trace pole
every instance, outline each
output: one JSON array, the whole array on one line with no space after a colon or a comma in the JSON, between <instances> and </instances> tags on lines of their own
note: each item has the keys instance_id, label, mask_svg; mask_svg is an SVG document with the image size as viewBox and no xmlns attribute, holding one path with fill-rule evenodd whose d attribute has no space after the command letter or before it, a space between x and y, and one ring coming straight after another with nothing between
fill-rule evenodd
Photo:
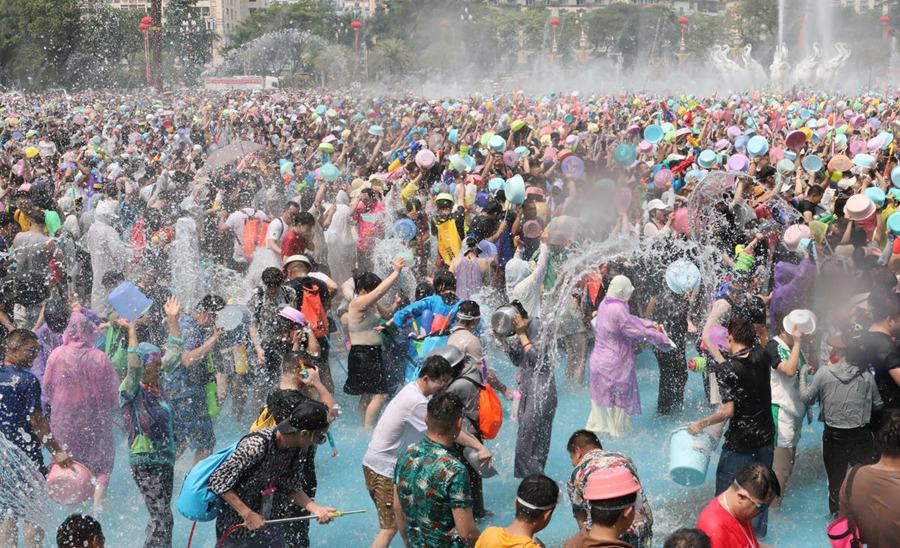
<instances>
[{"instance_id":1,"label":"pole","mask_svg":"<svg viewBox=\"0 0 900 548\"><path fill-rule=\"evenodd\" d=\"M148 31L144 31L143 34L144 43L145 65L146 82L148 86L152 85L151 79L151 75L150 58L149 52Z\"/></svg>"},{"instance_id":2,"label":"pole","mask_svg":"<svg viewBox=\"0 0 900 548\"><path fill-rule=\"evenodd\" d=\"M274 519L265 521L266 525L276 524L291 523L306 520L315 519L318 517L314 515L308 515L308 516ZM331 515L335 518L355 514L366 513L368 510L353 510L349 511L340 511L332 512Z\"/></svg>"},{"instance_id":3,"label":"pole","mask_svg":"<svg viewBox=\"0 0 900 548\"><path fill-rule=\"evenodd\" d=\"M163 87L160 73L161 35L160 37L162 23L161 18L161 0L151 0L150 11L150 16L152 20L149 32L149 45L151 50L152 62L152 75L151 73L152 84L158 92L162 92Z\"/></svg>"}]
</instances>

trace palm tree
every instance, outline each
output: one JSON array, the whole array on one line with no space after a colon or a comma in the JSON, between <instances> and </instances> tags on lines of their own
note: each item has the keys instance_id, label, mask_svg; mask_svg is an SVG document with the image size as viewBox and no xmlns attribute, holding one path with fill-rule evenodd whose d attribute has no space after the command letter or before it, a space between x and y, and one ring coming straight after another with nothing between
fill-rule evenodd
<instances>
[{"instance_id":1,"label":"palm tree","mask_svg":"<svg viewBox=\"0 0 900 548\"><path fill-rule=\"evenodd\" d=\"M411 58L408 51L407 45L403 40L395 38L384 38L377 41L374 46L370 58L370 64L377 74L397 74L405 72L411 66Z\"/></svg>"}]
</instances>

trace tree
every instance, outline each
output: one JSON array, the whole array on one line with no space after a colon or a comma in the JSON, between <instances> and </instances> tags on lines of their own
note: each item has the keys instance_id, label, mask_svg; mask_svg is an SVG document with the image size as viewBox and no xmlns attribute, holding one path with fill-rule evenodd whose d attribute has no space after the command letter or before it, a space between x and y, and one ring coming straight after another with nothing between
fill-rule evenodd
<instances>
[{"instance_id":1,"label":"tree","mask_svg":"<svg viewBox=\"0 0 900 548\"><path fill-rule=\"evenodd\" d=\"M399 39L395 38L384 38L377 41L370 55L370 65L375 72L379 74L386 74L390 75L404 73L411 65L411 58L406 43Z\"/></svg>"},{"instance_id":2,"label":"tree","mask_svg":"<svg viewBox=\"0 0 900 548\"><path fill-rule=\"evenodd\" d=\"M283 3L275 4L267 8L257 10L241 23L229 34L226 49L236 49L270 32L285 29L299 29L322 38L333 39L335 30L344 23L349 23L349 16L338 17L334 9L333 3L320 0L300 0L294 3Z\"/></svg>"},{"instance_id":3,"label":"tree","mask_svg":"<svg viewBox=\"0 0 900 548\"><path fill-rule=\"evenodd\" d=\"M187 84L195 82L202 72L204 65L211 62L213 33L207 26L197 5L197 0L169 0L164 13L164 23L162 32L163 56L164 68L168 74L168 78Z\"/></svg>"},{"instance_id":4,"label":"tree","mask_svg":"<svg viewBox=\"0 0 900 548\"><path fill-rule=\"evenodd\" d=\"M0 84L32 88L40 86L58 84L64 78L66 61L72 50L80 28L80 13L77 0L0 0Z\"/></svg>"},{"instance_id":5,"label":"tree","mask_svg":"<svg viewBox=\"0 0 900 548\"><path fill-rule=\"evenodd\" d=\"M66 81L77 87L96 87L106 85L128 86L136 85L144 81L143 40L142 35L137 27L139 20L147 13L141 10L101 7L84 10L81 20L79 38L76 46L67 59ZM141 65L132 67L128 60L137 54Z\"/></svg>"},{"instance_id":6,"label":"tree","mask_svg":"<svg viewBox=\"0 0 900 548\"><path fill-rule=\"evenodd\" d=\"M778 37L778 9L777 0L744 0L738 4L736 21L739 34L743 43L756 41L759 36ZM785 24L789 24L785 15Z\"/></svg>"},{"instance_id":7,"label":"tree","mask_svg":"<svg viewBox=\"0 0 900 548\"><path fill-rule=\"evenodd\" d=\"M322 39L307 32L294 29L284 29L267 33L247 43L241 48L228 50L221 72L232 74L246 74L278 76L300 72L311 63L315 52L324 45Z\"/></svg>"},{"instance_id":8,"label":"tree","mask_svg":"<svg viewBox=\"0 0 900 548\"><path fill-rule=\"evenodd\" d=\"M689 16L689 24L685 38L686 51L693 53L695 57L704 57L713 45L729 43L729 26L725 17L718 15L709 15L696 13Z\"/></svg>"}]
</instances>

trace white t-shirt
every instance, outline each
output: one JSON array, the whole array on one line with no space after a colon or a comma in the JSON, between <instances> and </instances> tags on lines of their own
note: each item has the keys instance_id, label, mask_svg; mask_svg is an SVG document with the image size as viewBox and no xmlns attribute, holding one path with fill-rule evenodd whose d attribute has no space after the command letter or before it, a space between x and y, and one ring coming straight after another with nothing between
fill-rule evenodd
<instances>
[{"instance_id":1,"label":"white t-shirt","mask_svg":"<svg viewBox=\"0 0 900 548\"><path fill-rule=\"evenodd\" d=\"M425 418L429 398L424 396L415 380L406 385L387 405L374 430L362 464L381 476L393 477L394 467L400 453L410 445L421 440L427 430Z\"/></svg>"},{"instance_id":2,"label":"white t-shirt","mask_svg":"<svg viewBox=\"0 0 900 548\"><path fill-rule=\"evenodd\" d=\"M267 217L264 212L256 210L252 208L244 208L229 215L224 223L232 232L234 236L233 259L236 262L246 262L243 249L243 232L246 222L251 218L256 218L265 221Z\"/></svg>"},{"instance_id":3,"label":"white t-shirt","mask_svg":"<svg viewBox=\"0 0 900 548\"><path fill-rule=\"evenodd\" d=\"M275 241L281 247L283 240L287 233L289 227L286 225L281 217L277 217L270 222L266 239L266 246L271 241Z\"/></svg>"}]
</instances>

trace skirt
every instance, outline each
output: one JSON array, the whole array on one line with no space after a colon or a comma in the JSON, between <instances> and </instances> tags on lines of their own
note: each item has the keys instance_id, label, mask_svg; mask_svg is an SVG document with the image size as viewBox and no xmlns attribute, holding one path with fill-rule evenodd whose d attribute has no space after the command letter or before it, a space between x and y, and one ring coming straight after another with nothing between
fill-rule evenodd
<instances>
[{"instance_id":1,"label":"skirt","mask_svg":"<svg viewBox=\"0 0 900 548\"><path fill-rule=\"evenodd\" d=\"M346 394L353 395L376 394L387 394L390 389L390 380L385 367L382 352L382 345L352 345L348 357L348 376L343 389Z\"/></svg>"}]
</instances>

